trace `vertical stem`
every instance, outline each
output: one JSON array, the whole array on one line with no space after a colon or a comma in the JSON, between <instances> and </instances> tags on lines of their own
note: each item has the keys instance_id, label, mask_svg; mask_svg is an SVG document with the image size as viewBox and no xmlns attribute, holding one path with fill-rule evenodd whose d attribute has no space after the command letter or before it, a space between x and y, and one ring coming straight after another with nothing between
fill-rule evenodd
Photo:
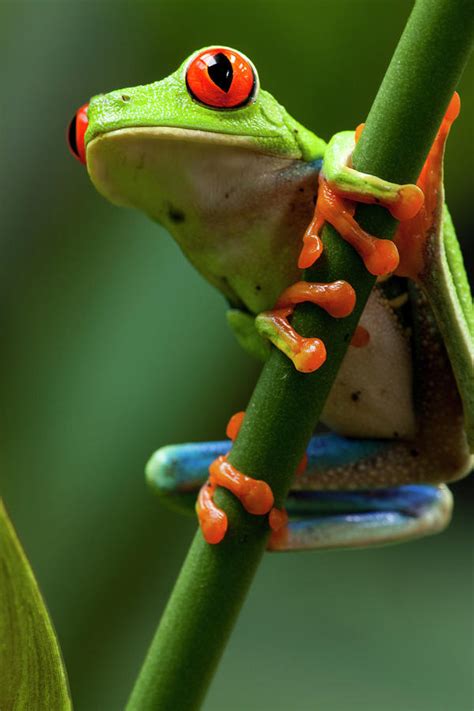
<instances>
[{"instance_id":1,"label":"vertical stem","mask_svg":"<svg viewBox=\"0 0 474 711\"><path fill-rule=\"evenodd\" d=\"M229 514L229 530L223 542L216 546L206 545L199 530L195 537L129 701L128 711L184 711L199 708L246 595L265 547L268 533L267 523L262 518L248 515L228 491L218 490L215 501ZM353 159L355 168L399 182L415 182L468 57L472 42L472 6L470 0L418 0L375 100ZM299 306L293 321L303 335L318 335L326 342L328 361L319 371L310 375L299 374L280 352L274 351L264 368L251 399L242 428L229 459L240 470L267 481L273 489L277 505L283 504L295 470L322 409L360 315L374 282L355 253L331 228L326 227L323 236L326 251L306 278L321 281L347 279L357 291L357 309L348 319L335 320L309 304ZM359 220L375 234L390 236L395 228L389 213L375 206L365 206L358 211Z\"/></svg>"}]
</instances>

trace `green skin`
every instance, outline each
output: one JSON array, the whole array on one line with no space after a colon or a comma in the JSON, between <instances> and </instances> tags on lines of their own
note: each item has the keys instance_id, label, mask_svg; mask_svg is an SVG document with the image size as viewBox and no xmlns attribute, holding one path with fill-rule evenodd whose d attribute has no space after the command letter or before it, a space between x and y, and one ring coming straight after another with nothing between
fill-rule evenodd
<instances>
[{"instance_id":1,"label":"green skin","mask_svg":"<svg viewBox=\"0 0 474 711\"><path fill-rule=\"evenodd\" d=\"M93 97L88 108L89 124L85 138L88 173L98 191L116 205L138 208L168 229L187 257L208 281L222 292L231 307L227 317L240 343L252 354L265 358L270 346L255 329L255 315L272 307L282 290L300 278L297 262L303 234L313 215L320 161L324 158L324 175L345 192L367 193L378 197L392 193L400 187L344 167L354 144L353 132L338 133L328 145L292 118L270 94L258 88L253 102L239 109L217 110L203 106L192 98L185 83L186 70L190 57L168 78L148 85L123 89ZM336 431L350 436L373 437L416 436L419 405L412 394L412 369L423 373L427 348L412 347L400 327L397 311L376 294L371 315L368 311L365 324L371 336L371 348L350 349L342 368L345 382L333 390L326 409L326 419ZM458 244L447 210L441 204L437 221L437 241L429 256L430 261L422 286L441 332L463 404L465 427L473 444L474 397L472 390L472 304ZM447 478L458 478L470 468L469 452L464 435L455 442L457 467ZM347 393L361 390L361 377L367 390L367 408L352 411L347 404ZM394 365L387 373L387 347ZM444 370L450 366L444 360L438 367ZM396 421L385 421L393 411Z\"/></svg>"}]
</instances>

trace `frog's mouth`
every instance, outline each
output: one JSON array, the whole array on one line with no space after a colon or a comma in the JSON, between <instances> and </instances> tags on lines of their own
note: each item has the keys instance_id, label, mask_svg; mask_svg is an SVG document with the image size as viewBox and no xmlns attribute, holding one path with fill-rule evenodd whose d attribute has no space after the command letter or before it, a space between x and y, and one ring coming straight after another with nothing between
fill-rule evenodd
<instances>
[{"instance_id":1,"label":"frog's mouth","mask_svg":"<svg viewBox=\"0 0 474 711\"><path fill-rule=\"evenodd\" d=\"M166 137L179 141L184 140L188 140L197 143L222 143L228 145L234 144L239 145L245 145L255 150L271 154L275 153L263 147L261 141L271 140L272 136L268 135L255 135L249 136L230 133L223 131L213 131L183 126L147 125L141 126L131 126L118 129L113 128L95 132L87 142L86 148L89 148L93 142L112 136L135 135L139 136L144 135L160 139Z\"/></svg>"}]
</instances>

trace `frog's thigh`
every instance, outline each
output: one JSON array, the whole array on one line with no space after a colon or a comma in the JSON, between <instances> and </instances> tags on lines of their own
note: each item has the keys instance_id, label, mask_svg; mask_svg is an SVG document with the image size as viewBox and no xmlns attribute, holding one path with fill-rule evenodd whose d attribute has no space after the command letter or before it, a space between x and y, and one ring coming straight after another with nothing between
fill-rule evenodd
<instances>
[{"instance_id":1,"label":"frog's thigh","mask_svg":"<svg viewBox=\"0 0 474 711\"><path fill-rule=\"evenodd\" d=\"M364 547L392 544L440 532L450 523L452 509L452 495L446 486L417 485L362 492L319 492L306 502L304 518L290 521L286 527L272 536L269 545L271 551L288 551ZM338 506L351 512L336 513ZM314 510L314 516L309 515L312 506ZM294 494L290 494L288 505L291 499Z\"/></svg>"},{"instance_id":2,"label":"frog's thigh","mask_svg":"<svg viewBox=\"0 0 474 711\"><path fill-rule=\"evenodd\" d=\"M182 497L182 509L188 505L192 512L197 491L207 479L209 466L217 457L228 454L232 444L230 440L222 441L196 442L165 446L157 450L151 457L146 466L146 474L148 485L167 503L177 502ZM320 482L326 482L326 488L333 488L332 483L340 471L348 471L348 477L354 477L356 485L361 485L357 476L357 470L365 471L375 458L385 460L388 451L393 447L392 443L373 440L358 440L341 437L332 433L326 433L313 436L308 444L305 470L298 475L293 485L298 489L306 488L309 492L320 487Z\"/></svg>"}]
</instances>

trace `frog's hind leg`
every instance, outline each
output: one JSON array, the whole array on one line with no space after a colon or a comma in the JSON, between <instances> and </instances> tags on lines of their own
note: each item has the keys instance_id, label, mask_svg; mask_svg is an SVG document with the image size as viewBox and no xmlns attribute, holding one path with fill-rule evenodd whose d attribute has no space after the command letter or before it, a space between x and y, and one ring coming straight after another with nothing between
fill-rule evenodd
<instances>
[{"instance_id":1,"label":"frog's hind leg","mask_svg":"<svg viewBox=\"0 0 474 711\"><path fill-rule=\"evenodd\" d=\"M369 546L400 542L416 537L434 534L444 529L449 523L452 506L452 497L447 487L419 484L350 491L321 491L317 487L327 486L332 479L336 486L344 469L357 481L357 473L367 471L375 460L385 462L397 443L378 440L356 440L329 433L314 436L309 443L305 470L295 477L295 481L286 502L286 509L290 517L288 524L272 534L268 549L277 551ZM154 454L147 465L147 481L169 507L189 514L193 513L198 490L206 492L204 484L208 476L208 468L218 455L226 455L230 450L231 442L226 441L165 446Z\"/></svg>"},{"instance_id":2,"label":"frog's hind leg","mask_svg":"<svg viewBox=\"0 0 474 711\"><path fill-rule=\"evenodd\" d=\"M400 224L395 237L400 253L401 260L397 273L409 277L420 285L427 297L449 354L459 391L463 400L465 426L472 452L474 449L474 400L473 375L474 349L474 310L468 281L454 227L444 200L443 177L443 159L445 144L452 123L456 118L460 109L459 97L455 93L419 177L418 184L425 194L425 203L422 210L412 219Z\"/></svg>"},{"instance_id":3,"label":"frog's hind leg","mask_svg":"<svg viewBox=\"0 0 474 711\"><path fill-rule=\"evenodd\" d=\"M394 488L347 492L291 492L288 501L288 507L298 518L290 520L288 524L272 534L267 548L272 551L296 551L322 549L365 547L397 543L442 531L450 522L452 507L452 496L447 486L407 485Z\"/></svg>"},{"instance_id":4,"label":"frog's hind leg","mask_svg":"<svg viewBox=\"0 0 474 711\"><path fill-rule=\"evenodd\" d=\"M151 457L146 466L146 477L148 483L167 505L174 509L189 513L193 512L197 493L208 477L209 466L219 457L227 455L230 451L232 442L228 440L168 445L157 450ZM310 490L317 486L317 481L326 476L330 478L341 468L349 468L351 473L357 465L362 468L376 457L380 457L393 443L381 440L360 440L338 436L332 432L313 436L308 445L307 454L296 476L297 485L300 489L303 481Z\"/></svg>"},{"instance_id":5,"label":"frog's hind leg","mask_svg":"<svg viewBox=\"0 0 474 711\"><path fill-rule=\"evenodd\" d=\"M352 439L332 433L318 435L310 440L306 467L295 478L286 506L291 519L288 526L283 526L275 536L279 549L303 547L302 536L306 537L305 547L313 547L314 534L320 538L325 530L332 546L379 544L437 532L449 521L450 496L447 490L432 485L458 479L470 470L471 459L464 429L462 405L441 337L423 291L413 284L410 288L413 315L412 326L417 335L413 342L416 350L414 407L417 417L417 433L415 439ZM199 504L206 531L213 529L208 541L214 542L214 515L221 515L212 505L213 486L229 486L229 481L221 481L221 473L238 486L236 493L247 508L242 482L255 486L256 482L234 471L222 472L220 468L230 447L230 442L198 444L162 448L151 460L147 468L148 480L171 505L192 510L198 488L207 478L208 467L217 463L218 472L211 473L211 491L204 490ZM227 432L230 439L234 439L243 415L239 414L231 419ZM301 500L306 507L304 520L294 522L295 516L301 518ZM332 498L332 520L328 519L328 496ZM341 508L351 496L352 510ZM388 497L389 507L382 508L380 500ZM216 526L220 535L225 531L218 520ZM413 492L418 492L417 506L413 505ZM400 492L409 495L400 502ZM394 487L401 484L402 488L397 492ZM321 510L322 501L326 507L326 511Z\"/></svg>"}]
</instances>

